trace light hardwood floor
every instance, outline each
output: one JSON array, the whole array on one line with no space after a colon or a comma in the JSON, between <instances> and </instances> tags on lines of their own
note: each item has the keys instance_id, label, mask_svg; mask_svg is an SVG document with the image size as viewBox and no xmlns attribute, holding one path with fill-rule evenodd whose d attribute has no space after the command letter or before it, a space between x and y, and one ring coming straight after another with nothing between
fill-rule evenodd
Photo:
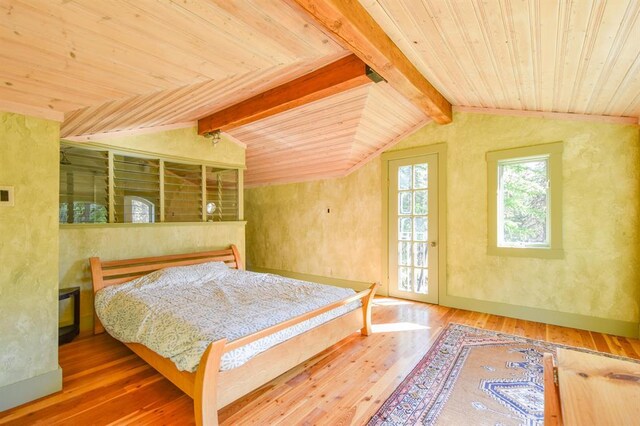
<instances>
[{"instance_id":1,"label":"light hardwood floor","mask_svg":"<svg viewBox=\"0 0 640 426\"><path fill-rule=\"evenodd\" d=\"M376 298L373 310L374 333L368 338L355 334L222 410L219 417L223 425L253 424L312 425L317 424L336 425L365 423L424 354L437 334L447 323L454 322L636 358L640 358L640 341L574 329L388 298ZM122 425L193 425L192 401L119 342L104 334L78 340L60 348L60 363L64 373L64 391L0 414L0 424L93 425L117 424Z\"/></svg>"}]
</instances>

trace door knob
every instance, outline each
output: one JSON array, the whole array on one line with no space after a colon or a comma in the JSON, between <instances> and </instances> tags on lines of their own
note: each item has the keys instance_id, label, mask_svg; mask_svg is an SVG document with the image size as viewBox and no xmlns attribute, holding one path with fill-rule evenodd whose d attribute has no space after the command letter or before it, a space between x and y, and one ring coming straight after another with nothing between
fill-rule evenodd
<instances>
[{"instance_id":1,"label":"door knob","mask_svg":"<svg viewBox=\"0 0 640 426\"><path fill-rule=\"evenodd\" d=\"M431 241L430 244L431 247L436 247L437 244L436 241Z\"/></svg>"}]
</instances>

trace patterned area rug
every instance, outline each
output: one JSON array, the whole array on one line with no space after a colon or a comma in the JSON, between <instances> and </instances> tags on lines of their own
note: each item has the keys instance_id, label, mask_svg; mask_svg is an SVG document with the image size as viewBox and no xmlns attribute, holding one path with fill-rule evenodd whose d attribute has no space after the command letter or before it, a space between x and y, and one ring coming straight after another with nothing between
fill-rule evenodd
<instances>
[{"instance_id":1,"label":"patterned area rug","mask_svg":"<svg viewBox=\"0 0 640 426\"><path fill-rule=\"evenodd\" d=\"M438 337L428 352L371 419L367 425L412 425L416 424L463 425L543 425L544 406L542 353L556 353L556 348L565 346L457 324L450 324ZM591 353L595 352L586 349L570 348Z\"/></svg>"}]
</instances>

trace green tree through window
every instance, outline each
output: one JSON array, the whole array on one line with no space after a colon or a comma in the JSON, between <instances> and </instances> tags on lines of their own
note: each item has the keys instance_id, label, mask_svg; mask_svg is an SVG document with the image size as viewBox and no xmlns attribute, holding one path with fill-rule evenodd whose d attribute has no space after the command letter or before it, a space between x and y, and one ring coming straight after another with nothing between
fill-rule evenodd
<instances>
[{"instance_id":1,"label":"green tree through window","mask_svg":"<svg viewBox=\"0 0 640 426\"><path fill-rule=\"evenodd\" d=\"M95 203L81 202L73 202L73 215L69 215L69 203L60 204L59 213L59 223L107 223L108 217L107 209L104 205L100 205Z\"/></svg>"},{"instance_id":2,"label":"green tree through window","mask_svg":"<svg viewBox=\"0 0 640 426\"><path fill-rule=\"evenodd\" d=\"M488 189L487 194L487 251L488 255L548 258L558 259L564 257L562 245L562 195L563 183L562 162L563 142L553 142L543 144L513 148L487 152Z\"/></svg>"},{"instance_id":3,"label":"green tree through window","mask_svg":"<svg viewBox=\"0 0 640 426\"><path fill-rule=\"evenodd\" d=\"M546 159L540 159L500 164L500 187L502 234L502 243L509 245L523 243L548 245L548 163Z\"/></svg>"}]
</instances>

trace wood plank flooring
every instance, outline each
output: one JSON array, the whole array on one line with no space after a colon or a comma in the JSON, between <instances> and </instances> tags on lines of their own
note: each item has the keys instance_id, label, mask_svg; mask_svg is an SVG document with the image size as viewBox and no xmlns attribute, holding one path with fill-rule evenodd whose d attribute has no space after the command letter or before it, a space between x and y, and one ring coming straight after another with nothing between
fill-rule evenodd
<instances>
[{"instance_id":1,"label":"wood plank flooring","mask_svg":"<svg viewBox=\"0 0 640 426\"><path fill-rule=\"evenodd\" d=\"M447 323L454 322L559 343L583 347L638 359L640 355L640 340L631 339L491 315L387 298L376 298L373 310L374 333L368 338L355 334L220 411L222 425L256 424L267 425L330 425L363 424L369 419L429 348L434 338ZM45 424L50 425L189 425L194 423L192 401L119 342L105 334L77 340L60 348L60 362L64 376L64 391L0 414L0 424L15 425Z\"/></svg>"}]
</instances>

